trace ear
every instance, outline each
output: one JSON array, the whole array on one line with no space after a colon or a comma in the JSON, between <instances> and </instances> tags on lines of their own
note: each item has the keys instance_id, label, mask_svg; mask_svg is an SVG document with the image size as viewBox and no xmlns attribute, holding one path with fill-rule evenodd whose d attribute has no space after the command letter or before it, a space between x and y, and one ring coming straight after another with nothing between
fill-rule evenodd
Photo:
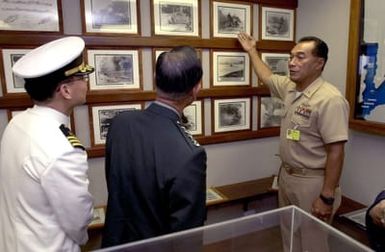
<instances>
[{"instance_id":1,"label":"ear","mask_svg":"<svg viewBox=\"0 0 385 252\"><path fill-rule=\"evenodd\" d=\"M59 92L63 98L68 100L72 98L72 94L71 89L69 86L70 85L65 84L61 84L59 87L58 93Z\"/></svg>"},{"instance_id":2,"label":"ear","mask_svg":"<svg viewBox=\"0 0 385 252\"><path fill-rule=\"evenodd\" d=\"M316 69L317 67L317 69L322 71L323 68L325 64L325 60L326 59L322 58L319 57L317 61L317 64L318 62Z\"/></svg>"}]
</instances>

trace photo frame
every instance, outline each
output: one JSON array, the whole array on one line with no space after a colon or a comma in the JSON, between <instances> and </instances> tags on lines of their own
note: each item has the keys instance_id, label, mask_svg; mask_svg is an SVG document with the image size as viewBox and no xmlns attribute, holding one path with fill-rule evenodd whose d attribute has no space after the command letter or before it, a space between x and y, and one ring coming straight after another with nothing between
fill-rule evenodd
<instances>
[{"instance_id":1,"label":"photo frame","mask_svg":"<svg viewBox=\"0 0 385 252\"><path fill-rule=\"evenodd\" d=\"M5 88L3 88L5 94L18 93L26 93L26 91L24 87L24 79L18 76L14 75L13 71L12 70L13 65L23 56L30 51L32 50L30 49L3 49L2 52L2 56L4 72L5 84Z\"/></svg>"},{"instance_id":2,"label":"photo frame","mask_svg":"<svg viewBox=\"0 0 385 252\"><path fill-rule=\"evenodd\" d=\"M88 228L93 229L91 228L96 228L103 227L105 222L106 208L105 206L101 206L97 207L94 207L93 212L93 217L91 221L88 226Z\"/></svg>"},{"instance_id":3,"label":"photo frame","mask_svg":"<svg viewBox=\"0 0 385 252\"><path fill-rule=\"evenodd\" d=\"M251 112L251 98L233 98L231 99L214 99L213 102L214 127L213 132L218 133L236 131L251 130Z\"/></svg>"},{"instance_id":4,"label":"photo frame","mask_svg":"<svg viewBox=\"0 0 385 252\"><path fill-rule=\"evenodd\" d=\"M138 23L139 17L139 6L138 8L139 1L135 0L122 0L118 1L110 0L82 0L82 6L83 10L82 14L83 18L83 29L85 33L106 33L131 34L135 35L139 34L139 27Z\"/></svg>"},{"instance_id":5,"label":"photo frame","mask_svg":"<svg viewBox=\"0 0 385 252\"><path fill-rule=\"evenodd\" d=\"M275 8L271 7L260 6L260 18L261 30L260 28L261 33L260 38L263 40L271 40L290 41L294 41L294 17L295 11L292 9Z\"/></svg>"},{"instance_id":6,"label":"photo frame","mask_svg":"<svg viewBox=\"0 0 385 252\"><path fill-rule=\"evenodd\" d=\"M152 27L153 35L180 36L185 36L200 37L200 1L196 0L152 0Z\"/></svg>"},{"instance_id":7,"label":"photo frame","mask_svg":"<svg viewBox=\"0 0 385 252\"><path fill-rule=\"evenodd\" d=\"M210 205L215 204L222 202L224 202L229 199L225 196L223 194L213 187L211 187L206 189L206 205Z\"/></svg>"},{"instance_id":8,"label":"photo frame","mask_svg":"<svg viewBox=\"0 0 385 252\"><path fill-rule=\"evenodd\" d=\"M125 111L136 110L142 110L142 103L137 103L135 104L130 104L108 105L97 105L91 106L90 110L92 121L91 126L92 124L92 132L91 141L93 146L105 144L107 133L112 120L116 115Z\"/></svg>"},{"instance_id":9,"label":"photo frame","mask_svg":"<svg viewBox=\"0 0 385 252\"><path fill-rule=\"evenodd\" d=\"M184 109L183 112L184 115L187 119L187 124L184 125L189 132L193 135L203 135L203 102L200 100L196 100L191 104Z\"/></svg>"},{"instance_id":10,"label":"photo frame","mask_svg":"<svg viewBox=\"0 0 385 252\"><path fill-rule=\"evenodd\" d=\"M0 31L16 31L39 32L43 32L62 33L63 29L61 7L61 0L42 0L40 1L2 1L0 8Z\"/></svg>"},{"instance_id":11,"label":"photo frame","mask_svg":"<svg viewBox=\"0 0 385 252\"><path fill-rule=\"evenodd\" d=\"M212 80L211 84L213 87L222 86L250 86L250 61L249 56L246 52L212 51L211 55L212 63Z\"/></svg>"},{"instance_id":12,"label":"photo frame","mask_svg":"<svg viewBox=\"0 0 385 252\"><path fill-rule=\"evenodd\" d=\"M138 50L87 50L88 63L96 68L95 69L94 73L90 74L89 84L90 86L90 91L95 90L118 89L141 89L141 82L139 64L140 55Z\"/></svg>"},{"instance_id":13,"label":"photo frame","mask_svg":"<svg viewBox=\"0 0 385 252\"><path fill-rule=\"evenodd\" d=\"M259 114L258 127L259 129L268 128L280 127L281 123L281 119L283 114L284 106L283 102L279 99L275 97L265 96L261 96L263 97L259 97L258 116Z\"/></svg>"},{"instance_id":14,"label":"photo frame","mask_svg":"<svg viewBox=\"0 0 385 252\"><path fill-rule=\"evenodd\" d=\"M212 37L227 38L237 38L237 34L240 32L246 32L247 34L251 34L252 28L252 24L251 20L252 14L252 4L217 1L213 1L211 6L212 24L211 31Z\"/></svg>"},{"instance_id":15,"label":"photo frame","mask_svg":"<svg viewBox=\"0 0 385 252\"><path fill-rule=\"evenodd\" d=\"M283 76L289 76L289 68L288 66L290 58L290 54L288 53L272 53L262 52L261 54L261 58L263 62L267 64L273 73L273 74L277 74Z\"/></svg>"}]
</instances>

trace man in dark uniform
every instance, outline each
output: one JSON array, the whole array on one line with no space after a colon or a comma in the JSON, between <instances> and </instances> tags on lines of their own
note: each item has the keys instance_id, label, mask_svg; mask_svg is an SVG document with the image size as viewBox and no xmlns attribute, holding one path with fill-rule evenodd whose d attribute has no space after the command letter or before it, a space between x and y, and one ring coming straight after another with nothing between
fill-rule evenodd
<instances>
[{"instance_id":1,"label":"man in dark uniform","mask_svg":"<svg viewBox=\"0 0 385 252\"><path fill-rule=\"evenodd\" d=\"M366 222L367 232L371 247L376 251L385 251L385 189L378 194L376 198L372 204L368 209L366 215Z\"/></svg>"},{"instance_id":2,"label":"man in dark uniform","mask_svg":"<svg viewBox=\"0 0 385 252\"><path fill-rule=\"evenodd\" d=\"M102 243L102 247L106 247L134 241L195 227L203 225L205 217L206 165L206 152L192 137L181 123L182 111L195 100L201 85L202 70L201 63L194 49L186 46L175 48L160 55L156 65L156 101L143 111L131 111L122 113L115 117L108 132L106 144L106 176L108 192L108 201L105 225Z\"/></svg>"}]
</instances>

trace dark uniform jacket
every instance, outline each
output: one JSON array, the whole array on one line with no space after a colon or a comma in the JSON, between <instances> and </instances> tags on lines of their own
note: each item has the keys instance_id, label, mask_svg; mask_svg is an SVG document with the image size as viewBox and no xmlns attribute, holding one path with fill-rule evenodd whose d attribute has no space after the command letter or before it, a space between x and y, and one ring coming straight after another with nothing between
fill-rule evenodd
<instances>
[{"instance_id":1,"label":"dark uniform jacket","mask_svg":"<svg viewBox=\"0 0 385 252\"><path fill-rule=\"evenodd\" d=\"M378 194L375 200L371 206L368 209L366 213L366 222L367 232L370 244L372 248L376 251L385 251L385 229L374 224L372 219L369 214L369 212L376 204L385 199L385 190L382 191L382 192Z\"/></svg>"},{"instance_id":2,"label":"dark uniform jacket","mask_svg":"<svg viewBox=\"0 0 385 252\"><path fill-rule=\"evenodd\" d=\"M205 205L206 181L206 151L189 137L185 131L181 128L179 116L172 110L153 102L145 111L132 111L121 113L113 120L107 137L106 148L106 176L108 191L108 202L102 247L111 246L191 228L203 225L206 215Z\"/></svg>"}]
</instances>

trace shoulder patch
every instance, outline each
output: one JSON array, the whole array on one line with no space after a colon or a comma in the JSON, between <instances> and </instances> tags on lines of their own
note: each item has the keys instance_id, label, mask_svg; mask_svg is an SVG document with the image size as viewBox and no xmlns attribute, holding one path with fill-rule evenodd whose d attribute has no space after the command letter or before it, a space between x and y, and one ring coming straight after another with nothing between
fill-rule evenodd
<instances>
[{"instance_id":1,"label":"shoulder patch","mask_svg":"<svg viewBox=\"0 0 385 252\"><path fill-rule=\"evenodd\" d=\"M189 130L184 126L182 124L180 121L177 121L177 123L179 127L182 131L184 134L194 146L199 147L200 145L194 138Z\"/></svg>"},{"instance_id":2,"label":"shoulder patch","mask_svg":"<svg viewBox=\"0 0 385 252\"><path fill-rule=\"evenodd\" d=\"M85 150L85 148L80 142L76 136L71 132L69 128L68 128L63 124L59 127L62 132L70 143L74 148L79 148L83 150Z\"/></svg>"}]
</instances>

